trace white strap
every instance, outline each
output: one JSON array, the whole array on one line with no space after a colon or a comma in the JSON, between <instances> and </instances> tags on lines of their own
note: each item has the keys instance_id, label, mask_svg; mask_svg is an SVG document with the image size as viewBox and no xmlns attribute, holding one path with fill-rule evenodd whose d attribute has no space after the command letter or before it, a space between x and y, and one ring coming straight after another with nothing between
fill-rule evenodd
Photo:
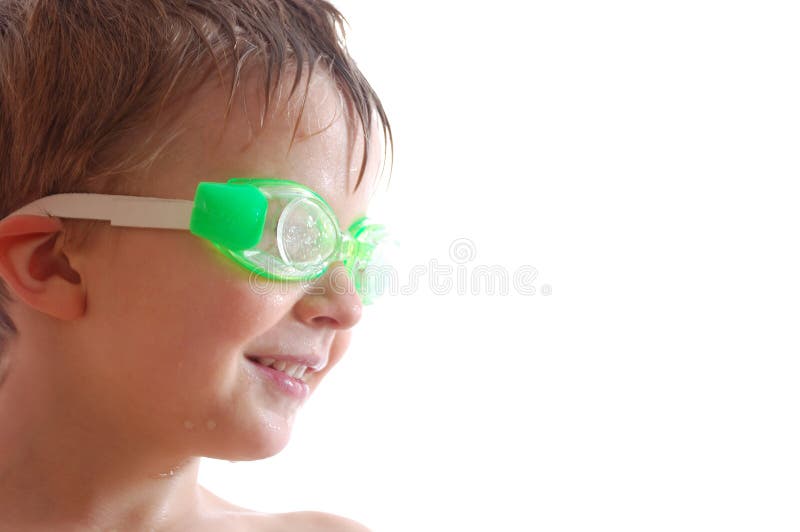
<instances>
[{"instance_id":1,"label":"white strap","mask_svg":"<svg viewBox=\"0 0 800 532\"><path fill-rule=\"evenodd\" d=\"M133 196L80 193L69 193L47 196L39 199L14 212L10 216L24 214L80 219L107 220L115 226L175 229L189 229L194 202L189 200L153 198Z\"/></svg>"}]
</instances>

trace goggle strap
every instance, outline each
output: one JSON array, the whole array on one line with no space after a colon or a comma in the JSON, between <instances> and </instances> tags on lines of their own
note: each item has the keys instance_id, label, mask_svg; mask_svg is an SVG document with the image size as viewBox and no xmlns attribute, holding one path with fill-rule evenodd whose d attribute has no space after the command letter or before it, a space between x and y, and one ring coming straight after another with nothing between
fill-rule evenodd
<instances>
[{"instance_id":1,"label":"goggle strap","mask_svg":"<svg viewBox=\"0 0 800 532\"><path fill-rule=\"evenodd\" d=\"M9 216L20 215L52 216L62 218L109 221L112 226L169 229L189 229L193 202L187 200L154 198L120 195L84 193L65 193L42 197L17 210Z\"/></svg>"}]
</instances>

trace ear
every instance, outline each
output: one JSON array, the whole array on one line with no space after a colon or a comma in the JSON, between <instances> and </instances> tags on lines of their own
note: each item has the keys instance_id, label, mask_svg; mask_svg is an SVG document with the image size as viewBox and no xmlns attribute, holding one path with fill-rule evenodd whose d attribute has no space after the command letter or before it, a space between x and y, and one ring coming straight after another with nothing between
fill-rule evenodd
<instances>
[{"instance_id":1,"label":"ear","mask_svg":"<svg viewBox=\"0 0 800 532\"><path fill-rule=\"evenodd\" d=\"M0 275L16 298L43 313L62 320L71 320L83 316L85 309L85 297L84 288L80 275L71 267L68 259L63 250L63 225L60 219L28 215L16 215L0 221Z\"/></svg>"}]
</instances>

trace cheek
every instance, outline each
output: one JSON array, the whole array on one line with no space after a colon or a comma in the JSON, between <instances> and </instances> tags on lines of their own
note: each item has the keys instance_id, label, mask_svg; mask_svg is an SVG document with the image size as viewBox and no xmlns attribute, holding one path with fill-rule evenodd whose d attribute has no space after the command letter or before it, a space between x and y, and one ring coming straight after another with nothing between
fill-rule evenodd
<instances>
[{"instance_id":1,"label":"cheek","mask_svg":"<svg viewBox=\"0 0 800 532\"><path fill-rule=\"evenodd\" d=\"M92 284L87 287L88 316L96 334L107 348L112 347L132 370L158 370L167 374L182 371L192 374L224 371L224 366L231 364L244 347L256 337L265 333L291 310L292 296L285 294L263 295L253 288L248 272L189 234L150 234L144 231L126 233L120 240L107 271L93 271Z\"/></svg>"}]
</instances>

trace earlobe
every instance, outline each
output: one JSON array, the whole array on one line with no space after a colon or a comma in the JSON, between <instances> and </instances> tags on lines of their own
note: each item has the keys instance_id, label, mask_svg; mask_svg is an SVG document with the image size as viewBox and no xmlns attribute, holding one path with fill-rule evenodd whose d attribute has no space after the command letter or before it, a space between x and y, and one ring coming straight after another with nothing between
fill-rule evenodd
<instances>
[{"instance_id":1,"label":"earlobe","mask_svg":"<svg viewBox=\"0 0 800 532\"><path fill-rule=\"evenodd\" d=\"M62 320L73 320L83 315L85 308L85 296L80 275L71 267L68 259L59 246L59 236L63 234L63 225L59 219L39 216L19 215L0 221L0 275L16 298L41 312Z\"/></svg>"}]
</instances>

